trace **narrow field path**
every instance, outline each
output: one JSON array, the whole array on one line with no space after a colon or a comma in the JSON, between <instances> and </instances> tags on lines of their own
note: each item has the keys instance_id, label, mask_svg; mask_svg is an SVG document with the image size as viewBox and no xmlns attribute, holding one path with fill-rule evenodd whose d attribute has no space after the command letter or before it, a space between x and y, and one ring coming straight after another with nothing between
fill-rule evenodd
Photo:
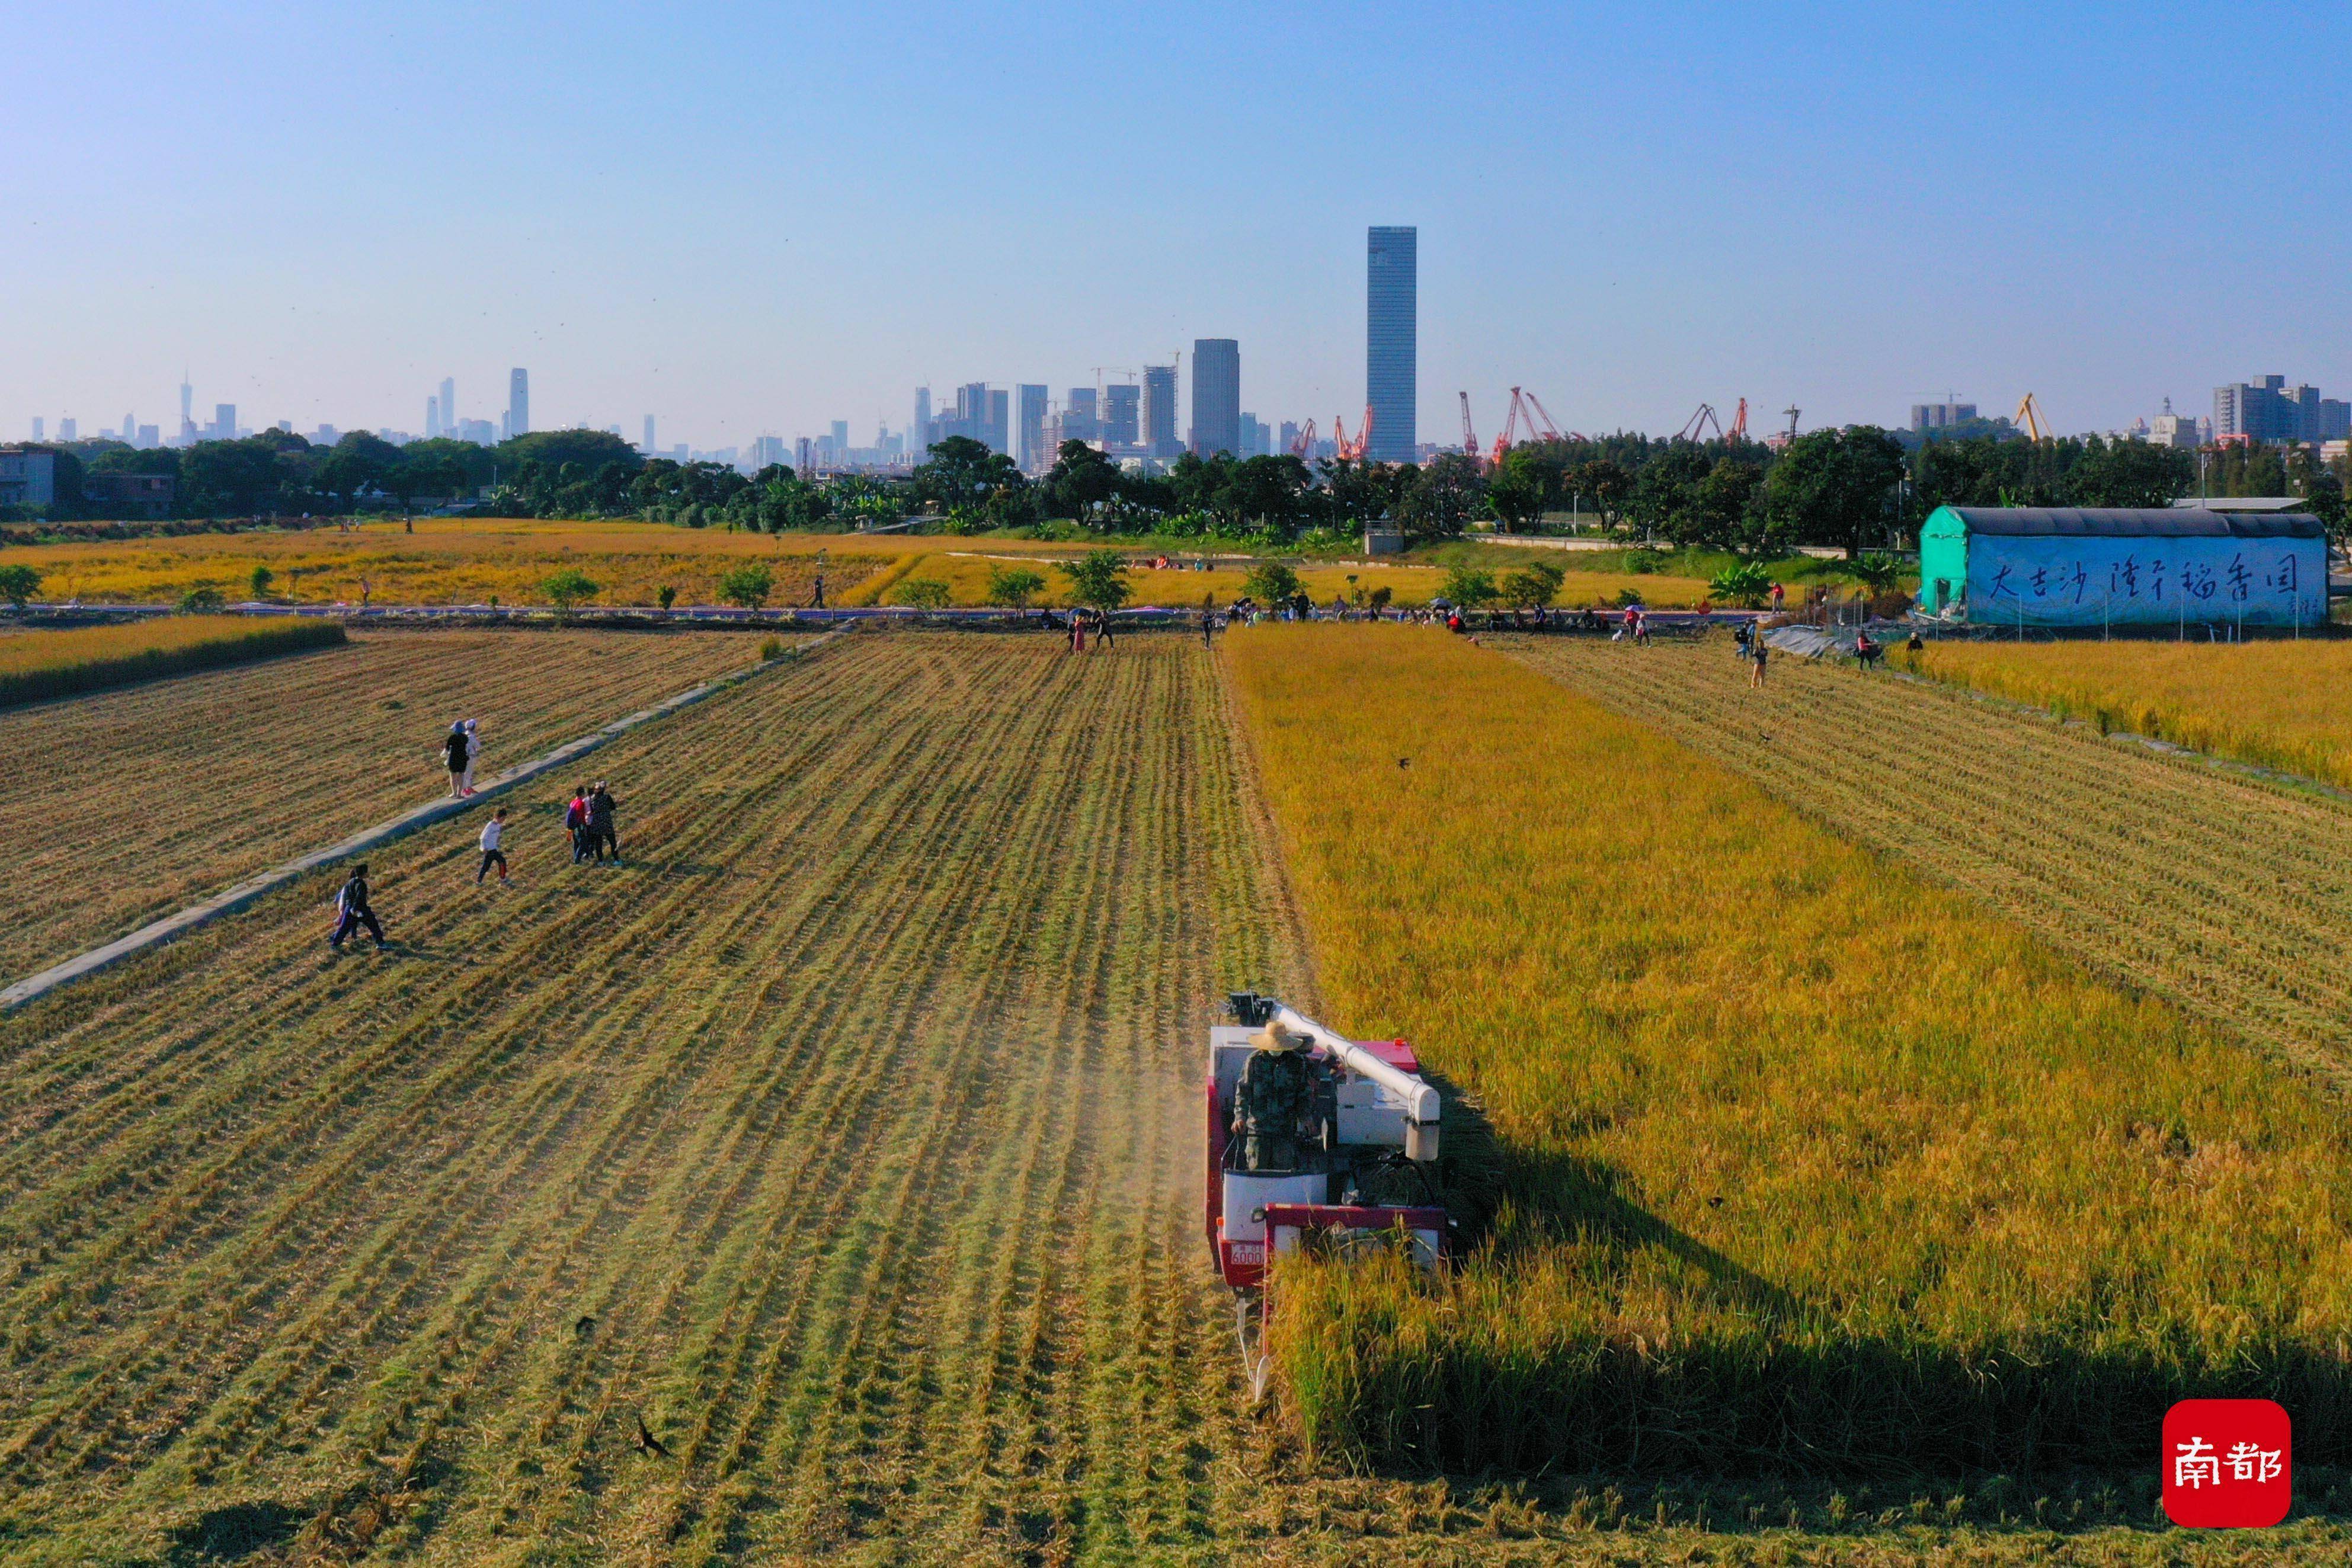
<instances>
[{"instance_id":1,"label":"narrow field path","mask_svg":"<svg viewBox=\"0 0 2352 1568\"><path fill-rule=\"evenodd\" d=\"M1746 773L1816 819L1979 898L2093 965L2159 993L2347 1089L2352 1079L2352 810L2325 798L2223 773L2197 761L2164 758L1936 687L1794 658L1776 659L1760 691L1723 639L1636 648L1591 638L1499 638L1507 653Z\"/></svg>"},{"instance_id":2,"label":"narrow field path","mask_svg":"<svg viewBox=\"0 0 2352 1568\"><path fill-rule=\"evenodd\" d=\"M594 1542L604 1561L735 1559L892 1542L926 1558L1199 1552L1244 1515L1232 1502L1233 1366L1197 1237L1194 1055L1223 988L1289 979L1276 893L1244 813L1219 683L1188 640L1140 637L1108 658L1071 660L1046 638L861 638L609 747L596 765L621 795L624 868L570 867L547 812L521 813L513 838L519 887L476 890L465 826L429 830L377 859L395 955L326 956L312 898L280 897L0 1022L0 1502L55 1562L159 1536L205 1499L344 1500L404 1556L474 1563L505 1542ZM677 1456L648 1459L631 1441L641 1414Z\"/></svg>"},{"instance_id":3,"label":"narrow field path","mask_svg":"<svg viewBox=\"0 0 2352 1568\"><path fill-rule=\"evenodd\" d=\"M730 633L397 632L358 637L347 647L155 681L0 713L0 753L14 760L0 776L0 837L9 869L0 879L0 984L116 937L266 866L323 845L447 790L435 747L455 720L481 720L484 777L647 703L757 662L757 640Z\"/></svg>"}]
</instances>

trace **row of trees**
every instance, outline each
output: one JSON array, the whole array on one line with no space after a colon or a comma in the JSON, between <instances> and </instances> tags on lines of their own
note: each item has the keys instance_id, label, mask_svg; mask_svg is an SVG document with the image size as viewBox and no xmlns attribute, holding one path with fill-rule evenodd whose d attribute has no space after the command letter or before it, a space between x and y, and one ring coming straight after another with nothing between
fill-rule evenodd
<instances>
[{"instance_id":1,"label":"row of trees","mask_svg":"<svg viewBox=\"0 0 2352 1568\"><path fill-rule=\"evenodd\" d=\"M1486 518L1508 532L1535 529L1546 513L1577 508L1631 537L1765 556L1801 545L1835 545L1853 556L1911 534L1938 504L2161 507L2200 483L2196 455L2151 444L2090 437L2036 442L1983 437L1928 441L1915 451L1876 427L1811 432L1778 452L1757 442L1662 440L1633 435L1520 445L1490 468L1454 453L1419 465L1184 455L1164 474L1130 474L1083 442L1065 443L1051 471L1034 480L982 442L952 437L903 480L852 476L814 484L779 464L747 477L726 464L646 459L616 436L581 429L534 433L490 448L444 439L397 447L360 431L326 448L278 430L173 451L83 442L60 451L58 516L84 515L82 471L172 475L182 517L320 514L467 496L499 516L636 516L688 526L779 531L853 529L923 512L961 533L1068 520L1091 531L1293 543L1315 534L1347 535L1384 519L1417 543L1451 536ZM2212 494L2300 494L2339 533L2345 525L2345 468L2273 447L2213 452L2202 481Z\"/></svg>"}]
</instances>

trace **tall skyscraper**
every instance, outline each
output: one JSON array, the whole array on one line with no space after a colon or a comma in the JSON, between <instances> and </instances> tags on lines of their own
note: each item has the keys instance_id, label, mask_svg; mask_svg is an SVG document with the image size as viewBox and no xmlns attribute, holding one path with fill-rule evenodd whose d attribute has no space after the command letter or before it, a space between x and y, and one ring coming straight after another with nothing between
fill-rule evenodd
<instances>
[{"instance_id":1,"label":"tall skyscraper","mask_svg":"<svg viewBox=\"0 0 2352 1568\"><path fill-rule=\"evenodd\" d=\"M454 378L445 377L440 384L439 409L441 434L455 437L458 416L456 411Z\"/></svg>"},{"instance_id":2,"label":"tall skyscraper","mask_svg":"<svg viewBox=\"0 0 2352 1568\"><path fill-rule=\"evenodd\" d=\"M34 416L31 422L32 439L36 444L46 440L46 422L43 416Z\"/></svg>"},{"instance_id":3,"label":"tall skyscraper","mask_svg":"<svg viewBox=\"0 0 2352 1568\"><path fill-rule=\"evenodd\" d=\"M656 455L656 420L654 416L647 414L643 416L643 434L641 450L646 457L650 458Z\"/></svg>"},{"instance_id":4,"label":"tall skyscraper","mask_svg":"<svg viewBox=\"0 0 2352 1568\"><path fill-rule=\"evenodd\" d=\"M1193 356L1192 450L1203 458L1217 452L1242 455L1238 343L1234 339L1195 340Z\"/></svg>"},{"instance_id":5,"label":"tall skyscraper","mask_svg":"<svg viewBox=\"0 0 2352 1568\"><path fill-rule=\"evenodd\" d=\"M215 417L207 433L209 438L216 440L235 440L237 431L236 405L230 404L218 404L215 408Z\"/></svg>"},{"instance_id":6,"label":"tall skyscraper","mask_svg":"<svg viewBox=\"0 0 2352 1568\"><path fill-rule=\"evenodd\" d=\"M830 431L832 445L837 461L845 461L850 444L848 421L835 420L830 423Z\"/></svg>"},{"instance_id":7,"label":"tall skyscraper","mask_svg":"<svg viewBox=\"0 0 2352 1568\"><path fill-rule=\"evenodd\" d=\"M69 416L60 418L59 426L59 438L61 442L70 443L79 439L77 420Z\"/></svg>"},{"instance_id":8,"label":"tall skyscraper","mask_svg":"<svg viewBox=\"0 0 2352 1568\"><path fill-rule=\"evenodd\" d=\"M1132 448L1139 445L1139 400L1140 388L1131 384L1110 384L1103 389L1104 404L1101 416L1102 439L1107 447Z\"/></svg>"},{"instance_id":9,"label":"tall skyscraper","mask_svg":"<svg viewBox=\"0 0 2352 1568\"><path fill-rule=\"evenodd\" d=\"M443 416L440 398L437 394L428 396L425 414L425 436L427 439L438 438L443 433Z\"/></svg>"},{"instance_id":10,"label":"tall skyscraper","mask_svg":"<svg viewBox=\"0 0 2352 1568\"><path fill-rule=\"evenodd\" d=\"M1413 461L1417 455L1417 228L1412 226L1371 226L1368 231L1367 401L1372 424L1366 457L1378 461Z\"/></svg>"},{"instance_id":11,"label":"tall skyscraper","mask_svg":"<svg viewBox=\"0 0 2352 1568\"><path fill-rule=\"evenodd\" d=\"M528 372L522 368L512 368L509 376L509 401L506 422L508 438L518 437L530 433Z\"/></svg>"},{"instance_id":12,"label":"tall skyscraper","mask_svg":"<svg viewBox=\"0 0 2352 1568\"><path fill-rule=\"evenodd\" d=\"M179 388L181 415L179 444L184 447L193 444L197 438L197 430L193 418L193 389L184 369L184 377Z\"/></svg>"},{"instance_id":13,"label":"tall skyscraper","mask_svg":"<svg viewBox=\"0 0 2352 1568\"><path fill-rule=\"evenodd\" d=\"M1097 389L1091 386L1069 388L1062 421L1063 438L1093 441L1100 438L1100 416Z\"/></svg>"},{"instance_id":14,"label":"tall skyscraper","mask_svg":"<svg viewBox=\"0 0 2352 1568\"><path fill-rule=\"evenodd\" d=\"M986 395L986 432L982 438L991 449L1001 455L1010 455L1010 394L1004 390L989 390Z\"/></svg>"},{"instance_id":15,"label":"tall skyscraper","mask_svg":"<svg viewBox=\"0 0 2352 1568\"><path fill-rule=\"evenodd\" d=\"M1141 402L1142 442L1149 456L1159 458L1175 457L1182 449L1176 437L1177 424L1176 409L1177 369L1174 365L1145 366Z\"/></svg>"},{"instance_id":16,"label":"tall skyscraper","mask_svg":"<svg viewBox=\"0 0 2352 1568\"><path fill-rule=\"evenodd\" d=\"M908 438L910 450L919 461L927 452L931 442L930 428L932 417L929 387L925 386L916 389L912 421Z\"/></svg>"},{"instance_id":17,"label":"tall skyscraper","mask_svg":"<svg viewBox=\"0 0 2352 1568\"><path fill-rule=\"evenodd\" d=\"M1019 404L1017 426L1018 439L1017 461L1024 471L1041 471L1051 465L1053 455L1046 448L1046 422L1048 405L1048 387L1040 384L1020 384L1017 387Z\"/></svg>"}]
</instances>

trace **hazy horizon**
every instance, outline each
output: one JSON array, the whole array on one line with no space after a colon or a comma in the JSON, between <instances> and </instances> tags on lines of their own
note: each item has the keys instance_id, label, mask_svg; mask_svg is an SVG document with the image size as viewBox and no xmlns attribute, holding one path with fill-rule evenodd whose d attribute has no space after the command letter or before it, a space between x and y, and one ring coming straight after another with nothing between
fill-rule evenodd
<instances>
[{"instance_id":1,"label":"hazy horizon","mask_svg":"<svg viewBox=\"0 0 2352 1568\"><path fill-rule=\"evenodd\" d=\"M1770 428L1793 402L1806 425L1901 422L1910 404L1955 393L1996 416L2032 389L2061 430L2108 429L2160 406L2207 414L2214 384L2274 372L2345 396L2352 374L2336 279L2347 251L2341 107L2308 86L2351 55L2352 19L2276 7L1751 10L1405 6L1273 16L1236 8L912 8L875 18L830 8L473 10L425 3L340 11L89 5L23 38L41 57L7 109L18 166L0 279L16 306L0 390L0 437L71 415L89 436L129 412L172 433L184 365L201 421L231 401L245 423L423 430L425 398L454 376L461 416L497 418L510 365L530 370L533 426L612 425L701 447L907 423L916 385L1091 384L1096 368L1163 363L1199 337L1239 340L1243 407L1265 420L1355 418L1363 403L1365 226L1419 227L1421 438L1456 439L1460 389L1491 440L1513 384L1537 391L1564 427L1672 431L1703 401Z\"/></svg>"}]
</instances>

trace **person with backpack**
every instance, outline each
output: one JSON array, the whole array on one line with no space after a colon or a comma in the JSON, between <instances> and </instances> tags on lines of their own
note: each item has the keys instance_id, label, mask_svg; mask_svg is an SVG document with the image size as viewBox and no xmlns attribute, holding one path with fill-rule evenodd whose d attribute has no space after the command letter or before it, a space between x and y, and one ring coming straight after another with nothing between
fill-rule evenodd
<instances>
[{"instance_id":1,"label":"person with backpack","mask_svg":"<svg viewBox=\"0 0 2352 1568\"><path fill-rule=\"evenodd\" d=\"M366 879L368 868L364 862L354 865L335 898L338 920L330 940L331 951L340 952L342 942L363 925L373 938L377 951L386 951L387 945L382 926L372 908Z\"/></svg>"},{"instance_id":2,"label":"person with backpack","mask_svg":"<svg viewBox=\"0 0 2352 1568\"><path fill-rule=\"evenodd\" d=\"M471 763L471 744L463 721L453 721L442 746L445 763L450 776L450 794L453 798L462 798L467 793L466 775Z\"/></svg>"},{"instance_id":3,"label":"person with backpack","mask_svg":"<svg viewBox=\"0 0 2352 1568\"><path fill-rule=\"evenodd\" d=\"M573 862L577 865L587 858L590 847L588 786L578 786L566 807L564 824L572 843Z\"/></svg>"},{"instance_id":4,"label":"person with backpack","mask_svg":"<svg viewBox=\"0 0 2352 1568\"><path fill-rule=\"evenodd\" d=\"M614 865L621 865L614 823L614 813L617 803L603 781L598 781L586 801L588 840L596 860L602 863L609 848Z\"/></svg>"}]
</instances>

